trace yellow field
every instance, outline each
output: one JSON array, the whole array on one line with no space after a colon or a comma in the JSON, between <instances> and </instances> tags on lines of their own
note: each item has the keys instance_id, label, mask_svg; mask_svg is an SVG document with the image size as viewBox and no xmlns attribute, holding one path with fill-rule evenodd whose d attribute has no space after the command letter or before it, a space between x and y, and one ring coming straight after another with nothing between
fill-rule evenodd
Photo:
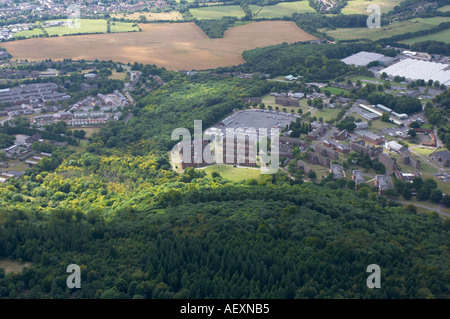
<instances>
[{"instance_id":1,"label":"yellow field","mask_svg":"<svg viewBox=\"0 0 450 319\"><path fill-rule=\"evenodd\" d=\"M290 43L315 39L315 37L301 30L294 22L286 21L266 21L246 24L231 28L225 33L224 38L210 39L195 23L157 23L140 25L142 32L86 35L21 40L2 44L15 59L22 60L26 59L36 61L48 59L61 60L65 58L93 60L110 60L124 62L138 62L148 64L154 64L172 70L187 70L196 69L200 70L241 64L245 62L241 56L243 51L265 46L279 44L285 42Z\"/></svg>"},{"instance_id":2,"label":"yellow field","mask_svg":"<svg viewBox=\"0 0 450 319\"><path fill-rule=\"evenodd\" d=\"M114 18L121 19L119 18L124 18L130 20L134 20L139 21L141 16L144 15L148 21L169 21L182 20L182 16L179 12L175 11L170 11L172 12L164 12L158 13L144 12L124 13L112 14L111 17Z\"/></svg>"}]
</instances>

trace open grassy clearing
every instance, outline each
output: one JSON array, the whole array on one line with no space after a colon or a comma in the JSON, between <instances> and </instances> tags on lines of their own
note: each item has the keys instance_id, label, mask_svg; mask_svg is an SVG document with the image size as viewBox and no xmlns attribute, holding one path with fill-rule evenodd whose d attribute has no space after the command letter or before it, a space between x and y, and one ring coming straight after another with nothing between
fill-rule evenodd
<instances>
[{"instance_id":1,"label":"open grassy clearing","mask_svg":"<svg viewBox=\"0 0 450 319\"><path fill-rule=\"evenodd\" d=\"M450 11L450 5L445 5L447 6L444 6L438 9L438 11L446 12Z\"/></svg>"},{"instance_id":2,"label":"open grassy clearing","mask_svg":"<svg viewBox=\"0 0 450 319\"><path fill-rule=\"evenodd\" d=\"M365 27L361 28L338 28L334 30L321 29L321 31L325 32L337 40L341 40L360 39L365 38L373 40L377 40L383 38L387 38L392 36L401 34L409 32L413 32L421 30L427 30L432 28L435 26L425 21L420 22L418 19L417 19L395 22L387 26L384 26L380 28L369 28Z\"/></svg>"},{"instance_id":3,"label":"open grassy clearing","mask_svg":"<svg viewBox=\"0 0 450 319\"><path fill-rule=\"evenodd\" d=\"M328 87L324 88L325 91L329 91L331 94L336 95L337 95L343 92L344 94L351 93L348 90L334 87Z\"/></svg>"},{"instance_id":4,"label":"open grassy clearing","mask_svg":"<svg viewBox=\"0 0 450 319\"><path fill-rule=\"evenodd\" d=\"M315 10L309 6L309 1L297 1L293 2L282 2L275 5L259 7L256 11L251 6L252 14L258 13L254 18L265 18L269 19L274 18L282 18L286 16L291 17L295 13L302 13L315 12Z\"/></svg>"},{"instance_id":5,"label":"open grassy clearing","mask_svg":"<svg viewBox=\"0 0 450 319\"><path fill-rule=\"evenodd\" d=\"M7 259L5 258L1 258L0 261L0 268L4 269L5 273L5 274L12 273L19 273L26 267L30 267L32 263L26 262L24 263Z\"/></svg>"},{"instance_id":6,"label":"open grassy clearing","mask_svg":"<svg viewBox=\"0 0 450 319\"><path fill-rule=\"evenodd\" d=\"M268 94L267 94L262 97L262 103L264 103L266 108L268 108L269 104L273 109L274 111L277 106L281 112L285 107L288 113L290 113L292 109L297 114L299 108L302 109L303 114L306 113L309 108L306 103L306 99L301 99L299 104L301 105L298 107L294 107L284 106L275 103L275 97Z\"/></svg>"},{"instance_id":7,"label":"open grassy clearing","mask_svg":"<svg viewBox=\"0 0 450 319\"><path fill-rule=\"evenodd\" d=\"M410 149L412 152L425 157L430 155L430 154L434 152L434 148L422 147L424 148L418 147L414 147L416 148Z\"/></svg>"},{"instance_id":8,"label":"open grassy clearing","mask_svg":"<svg viewBox=\"0 0 450 319\"><path fill-rule=\"evenodd\" d=\"M112 29L109 31L113 33L118 32L135 32L139 31L139 28L137 24L133 24L128 22L124 22L112 21L110 23L110 28Z\"/></svg>"},{"instance_id":9,"label":"open grassy clearing","mask_svg":"<svg viewBox=\"0 0 450 319\"><path fill-rule=\"evenodd\" d=\"M165 12L157 13L145 12L123 13L112 14L111 17L114 18L120 19L121 18L126 18L124 19L139 21L141 17L141 16L145 16L148 21L171 21L182 20L182 14L176 11L172 11L170 12Z\"/></svg>"},{"instance_id":10,"label":"open grassy clearing","mask_svg":"<svg viewBox=\"0 0 450 319\"><path fill-rule=\"evenodd\" d=\"M86 138L87 138L91 137L93 133L97 133L99 132L101 128L99 127L78 127L76 128L70 128L69 130L73 132L75 130L82 130L86 132Z\"/></svg>"},{"instance_id":11,"label":"open grassy clearing","mask_svg":"<svg viewBox=\"0 0 450 319\"><path fill-rule=\"evenodd\" d=\"M30 38L34 36L34 37L38 36L42 36L44 35L41 29L39 28L35 28L31 30L29 30L21 31L14 34L14 36L15 38L22 37Z\"/></svg>"},{"instance_id":12,"label":"open grassy clearing","mask_svg":"<svg viewBox=\"0 0 450 319\"><path fill-rule=\"evenodd\" d=\"M80 19L80 27L78 28L66 26L60 27L55 27L45 28L49 36L56 35L62 36L63 35L67 35L79 33L106 33L107 29L107 25L106 20L100 19Z\"/></svg>"},{"instance_id":13,"label":"open grassy clearing","mask_svg":"<svg viewBox=\"0 0 450 319\"><path fill-rule=\"evenodd\" d=\"M332 109L323 107L325 108L321 109L323 110L319 110L314 113L313 112L313 116L317 117L318 120L321 116L322 117L324 122L337 118L337 116L339 113L341 109L339 108Z\"/></svg>"},{"instance_id":14,"label":"open grassy clearing","mask_svg":"<svg viewBox=\"0 0 450 319\"><path fill-rule=\"evenodd\" d=\"M448 29L443 31L429 35L420 37L413 38L401 41L404 43L409 44L410 44L427 41L431 40L432 41L440 41L448 43L450 43L450 29Z\"/></svg>"},{"instance_id":15,"label":"open grassy clearing","mask_svg":"<svg viewBox=\"0 0 450 319\"><path fill-rule=\"evenodd\" d=\"M125 72L118 72L114 70L112 70L112 74L107 78L112 79L124 80L126 78L127 74L127 72L123 71Z\"/></svg>"},{"instance_id":16,"label":"open grassy clearing","mask_svg":"<svg viewBox=\"0 0 450 319\"><path fill-rule=\"evenodd\" d=\"M375 1L365 0L349 0L347 5L342 9L342 14L363 14L368 15L367 8L370 4L375 4L379 6L382 14L387 13L393 9L396 6L404 0L379 0Z\"/></svg>"},{"instance_id":17,"label":"open grassy clearing","mask_svg":"<svg viewBox=\"0 0 450 319\"><path fill-rule=\"evenodd\" d=\"M210 7L192 8L189 10L194 18L201 19L220 19L225 16L230 16L234 17L241 18L245 16L245 14L241 7L237 5L232 5L228 6L214 6Z\"/></svg>"},{"instance_id":18,"label":"open grassy clearing","mask_svg":"<svg viewBox=\"0 0 450 319\"><path fill-rule=\"evenodd\" d=\"M235 167L228 165L215 165L213 166L209 166L203 170L207 173L209 177L214 172L219 173L221 177L234 181L239 181L247 179L256 178L260 175L260 168L255 168Z\"/></svg>"},{"instance_id":19,"label":"open grassy clearing","mask_svg":"<svg viewBox=\"0 0 450 319\"><path fill-rule=\"evenodd\" d=\"M0 44L12 55L13 59L43 60L47 59L60 60L67 58L93 60L109 60L134 63L154 64L172 70L202 70L219 67L237 65L245 62L242 57L242 51L265 46L279 44L284 42L291 43L315 39L315 37L301 30L293 21L265 21L263 22L255 22L235 27L226 31L224 38L216 39L210 39L195 23L163 23L141 24L142 32L118 33L87 35L81 35L70 37L54 37L7 42Z\"/></svg>"}]
</instances>

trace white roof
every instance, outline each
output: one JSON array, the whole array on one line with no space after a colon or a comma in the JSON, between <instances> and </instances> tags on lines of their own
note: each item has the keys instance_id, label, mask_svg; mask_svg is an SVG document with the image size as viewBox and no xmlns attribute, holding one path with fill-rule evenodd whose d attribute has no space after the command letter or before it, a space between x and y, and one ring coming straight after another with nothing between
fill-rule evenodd
<instances>
[{"instance_id":1,"label":"white roof","mask_svg":"<svg viewBox=\"0 0 450 319\"><path fill-rule=\"evenodd\" d=\"M396 150L401 150L399 149L403 148L403 145L402 145L395 141L391 141L391 142L386 143L388 147Z\"/></svg>"},{"instance_id":2,"label":"white roof","mask_svg":"<svg viewBox=\"0 0 450 319\"><path fill-rule=\"evenodd\" d=\"M362 51L360 52L352 55L341 60L343 62L346 64L350 65L352 64L356 66L365 66L369 64L370 62L377 61L382 58L384 57L384 55L377 53Z\"/></svg>"},{"instance_id":3,"label":"white roof","mask_svg":"<svg viewBox=\"0 0 450 319\"><path fill-rule=\"evenodd\" d=\"M390 76L402 76L408 79L418 80L422 79L426 81L430 80L437 81L445 85L450 86L450 65L448 64L426 61L411 59L404 59L399 62L388 67L378 72L380 74L384 72Z\"/></svg>"}]
</instances>

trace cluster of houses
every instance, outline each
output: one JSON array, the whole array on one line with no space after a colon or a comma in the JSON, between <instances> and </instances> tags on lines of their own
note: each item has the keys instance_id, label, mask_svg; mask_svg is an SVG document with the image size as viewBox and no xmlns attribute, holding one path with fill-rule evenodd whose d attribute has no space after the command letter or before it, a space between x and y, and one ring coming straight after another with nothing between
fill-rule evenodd
<instances>
[{"instance_id":1,"label":"cluster of houses","mask_svg":"<svg viewBox=\"0 0 450 319\"><path fill-rule=\"evenodd\" d=\"M122 115L122 109L130 105L130 101L117 90L110 94L98 94L96 98L90 96L79 102L71 106L68 112L62 112L51 114L46 114L34 117L33 121L36 125L41 127L45 125L62 121L66 122L70 126L91 126L102 125L111 119L118 121Z\"/></svg>"},{"instance_id":2,"label":"cluster of houses","mask_svg":"<svg viewBox=\"0 0 450 319\"><path fill-rule=\"evenodd\" d=\"M0 32L0 41L3 40L7 40L13 38L15 33L22 31L26 31L32 29L33 27L33 23L22 23L20 24L16 24L8 25L1 27Z\"/></svg>"},{"instance_id":3,"label":"cluster of houses","mask_svg":"<svg viewBox=\"0 0 450 319\"><path fill-rule=\"evenodd\" d=\"M42 105L58 102L70 99L71 96L63 92L58 92L61 90L57 84L53 83L38 83L36 84L23 84L19 86L0 90L0 103L13 106L24 105L28 105L34 108L42 107Z\"/></svg>"},{"instance_id":4,"label":"cluster of houses","mask_svg":"<svg viewBox=\"0 0 450 319\"><path fill-rule=\"evenodd\" d=\"M5 153L7 158L12 159L20 158L21 157L28 153L32 150L32 145L33 143L38 141L42 141L42 137L41 134L37 133L37 134L28 137L23 140L23 142L15 142L12 146L2 149L1 151Z\"/></svg>"}]
</instances>

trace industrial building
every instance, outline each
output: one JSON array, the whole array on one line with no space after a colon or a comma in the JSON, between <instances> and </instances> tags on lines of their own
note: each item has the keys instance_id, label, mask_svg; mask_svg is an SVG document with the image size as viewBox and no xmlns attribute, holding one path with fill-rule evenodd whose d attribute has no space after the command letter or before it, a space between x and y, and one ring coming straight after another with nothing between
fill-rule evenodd
<instances>
[{"instance_id":1,"label":"industrial building","mask_svg":"<svg viewBox=\"0 0 450 319\"><path fill-rule=\"evenodd\" d=\"M366 66L370 63L375 61L379 61L380 59L385 58L383 54L376 53L370 52L362 51L357 53L343 59L341 61L348 65L362 66Z\"/></svg>"}]
</instances>

